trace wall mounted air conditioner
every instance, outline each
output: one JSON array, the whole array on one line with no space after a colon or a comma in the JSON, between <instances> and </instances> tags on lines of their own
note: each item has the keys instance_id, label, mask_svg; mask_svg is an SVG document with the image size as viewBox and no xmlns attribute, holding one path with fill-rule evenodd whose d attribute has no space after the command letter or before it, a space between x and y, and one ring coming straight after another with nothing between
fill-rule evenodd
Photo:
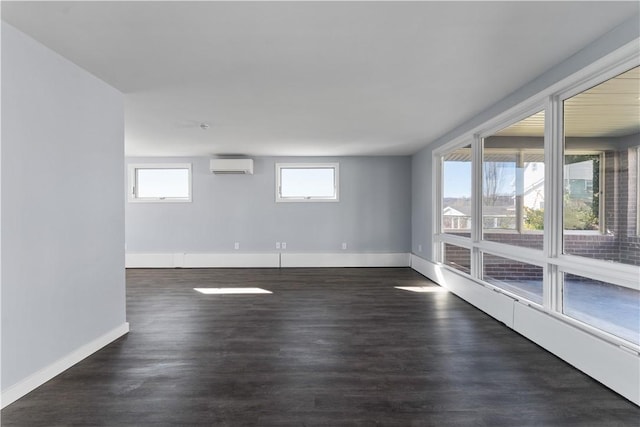
<instances>
[{"instance_id":1,"label":"wall mounted air conditioner","mask_svg":"<svg viewBox=\"0 0 640 427\"><path fill-rule=\"evenodd\" d=\"M210 159L210 169L212 173L217 174L253 174L253 159Z\"/></svg>"}]
</instances>

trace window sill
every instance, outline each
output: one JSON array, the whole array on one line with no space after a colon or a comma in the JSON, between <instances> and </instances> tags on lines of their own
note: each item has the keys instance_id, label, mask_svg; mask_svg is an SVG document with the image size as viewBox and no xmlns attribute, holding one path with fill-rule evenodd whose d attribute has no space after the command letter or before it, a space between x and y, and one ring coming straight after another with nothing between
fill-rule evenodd
<instances>
[{"instance_id":1,"label":"window sill","mask_svg":"<svg viewBox=\"0 0 640 427\"><path fill-rule=\"evenodd\" d=\"M154 199L148 198L150 199L144 199L136 198L134 199L128 199L129 204L130 203L190 203L193 201L190 199L159 199L161 198Z\"/></svg>"}]
</instances>

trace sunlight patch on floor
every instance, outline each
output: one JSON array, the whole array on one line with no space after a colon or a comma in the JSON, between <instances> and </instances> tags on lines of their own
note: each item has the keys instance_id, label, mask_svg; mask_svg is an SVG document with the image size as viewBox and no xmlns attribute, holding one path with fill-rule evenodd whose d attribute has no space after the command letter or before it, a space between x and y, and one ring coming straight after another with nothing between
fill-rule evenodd
<instances>
[{"instance_id":1,"label":"sunlight patch on floor","mask_svg":"<svg viewBox=\"0 0 640 427\"><path fill-rule=\"evenodd\" d=\"M394 288L413 292L426 293L444 293L449 292L445 288L438 286L397 286Z\"/></svg>"},{"instance_id":2,"label":"sunlight patch on floor","mask_svg":"<svg viewBox=\"0 0 640 427\"><path fill-rule=\"evenodd\" d=\"M264 289L258 288L194 288L194 290L199 292L203 294L272 294L272 292Z\"/></svg>"}]
</instances>

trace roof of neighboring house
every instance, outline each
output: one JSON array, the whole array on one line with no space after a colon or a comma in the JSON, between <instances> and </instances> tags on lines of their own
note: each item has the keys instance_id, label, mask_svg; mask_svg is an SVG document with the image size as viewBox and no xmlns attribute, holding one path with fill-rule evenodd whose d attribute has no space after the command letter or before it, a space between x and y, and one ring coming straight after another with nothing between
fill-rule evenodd
<instances>
[{"instance_id":1,"label":"roof of neighboring house","mask_svg":"<svg viewBox=\"0 0 640 427\"><path fill-rule=\"evenodd\" d=\"M464 213L458 210L448 206L443 209L443 215L446 216L469 216L469 213Z\"/></svg>"},{"instance_id":2,"label":"roof of neighboring house","mask_svg":"<svg viewBox=\"0 0 640 427\"><path fill-rule=\"evenodd\" d=\"M513 216L515 213L515 206L511 205L507 206L483 206L483 214L486 216ZM470 217L472 213L471 206L457 206L446 205L443 209L443 216L465 216Z\"/></svg>"}]
</instances>

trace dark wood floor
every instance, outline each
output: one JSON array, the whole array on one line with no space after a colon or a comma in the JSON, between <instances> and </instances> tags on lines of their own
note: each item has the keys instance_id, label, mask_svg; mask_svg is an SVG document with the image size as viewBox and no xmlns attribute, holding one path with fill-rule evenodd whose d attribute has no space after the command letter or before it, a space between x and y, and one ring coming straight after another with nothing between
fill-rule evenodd
<instances>
[{"instance_id":1,"label":"dark wood floor","mask_svg":"<svg viewBox=\"0 0 640 427\"><path fill-rule=\"evenodd\" d=\"M131 332L3 410L2 426L135 426L150 425L291 426L636 426L640 424L639 408L451 294L405 292L392 286L427 286L431 283L410 269L250 269L128 270L128 316ZM205 296L192 290L196 287L258 287L274 291L272 295Z\"/></svg>"}]
</instances>

